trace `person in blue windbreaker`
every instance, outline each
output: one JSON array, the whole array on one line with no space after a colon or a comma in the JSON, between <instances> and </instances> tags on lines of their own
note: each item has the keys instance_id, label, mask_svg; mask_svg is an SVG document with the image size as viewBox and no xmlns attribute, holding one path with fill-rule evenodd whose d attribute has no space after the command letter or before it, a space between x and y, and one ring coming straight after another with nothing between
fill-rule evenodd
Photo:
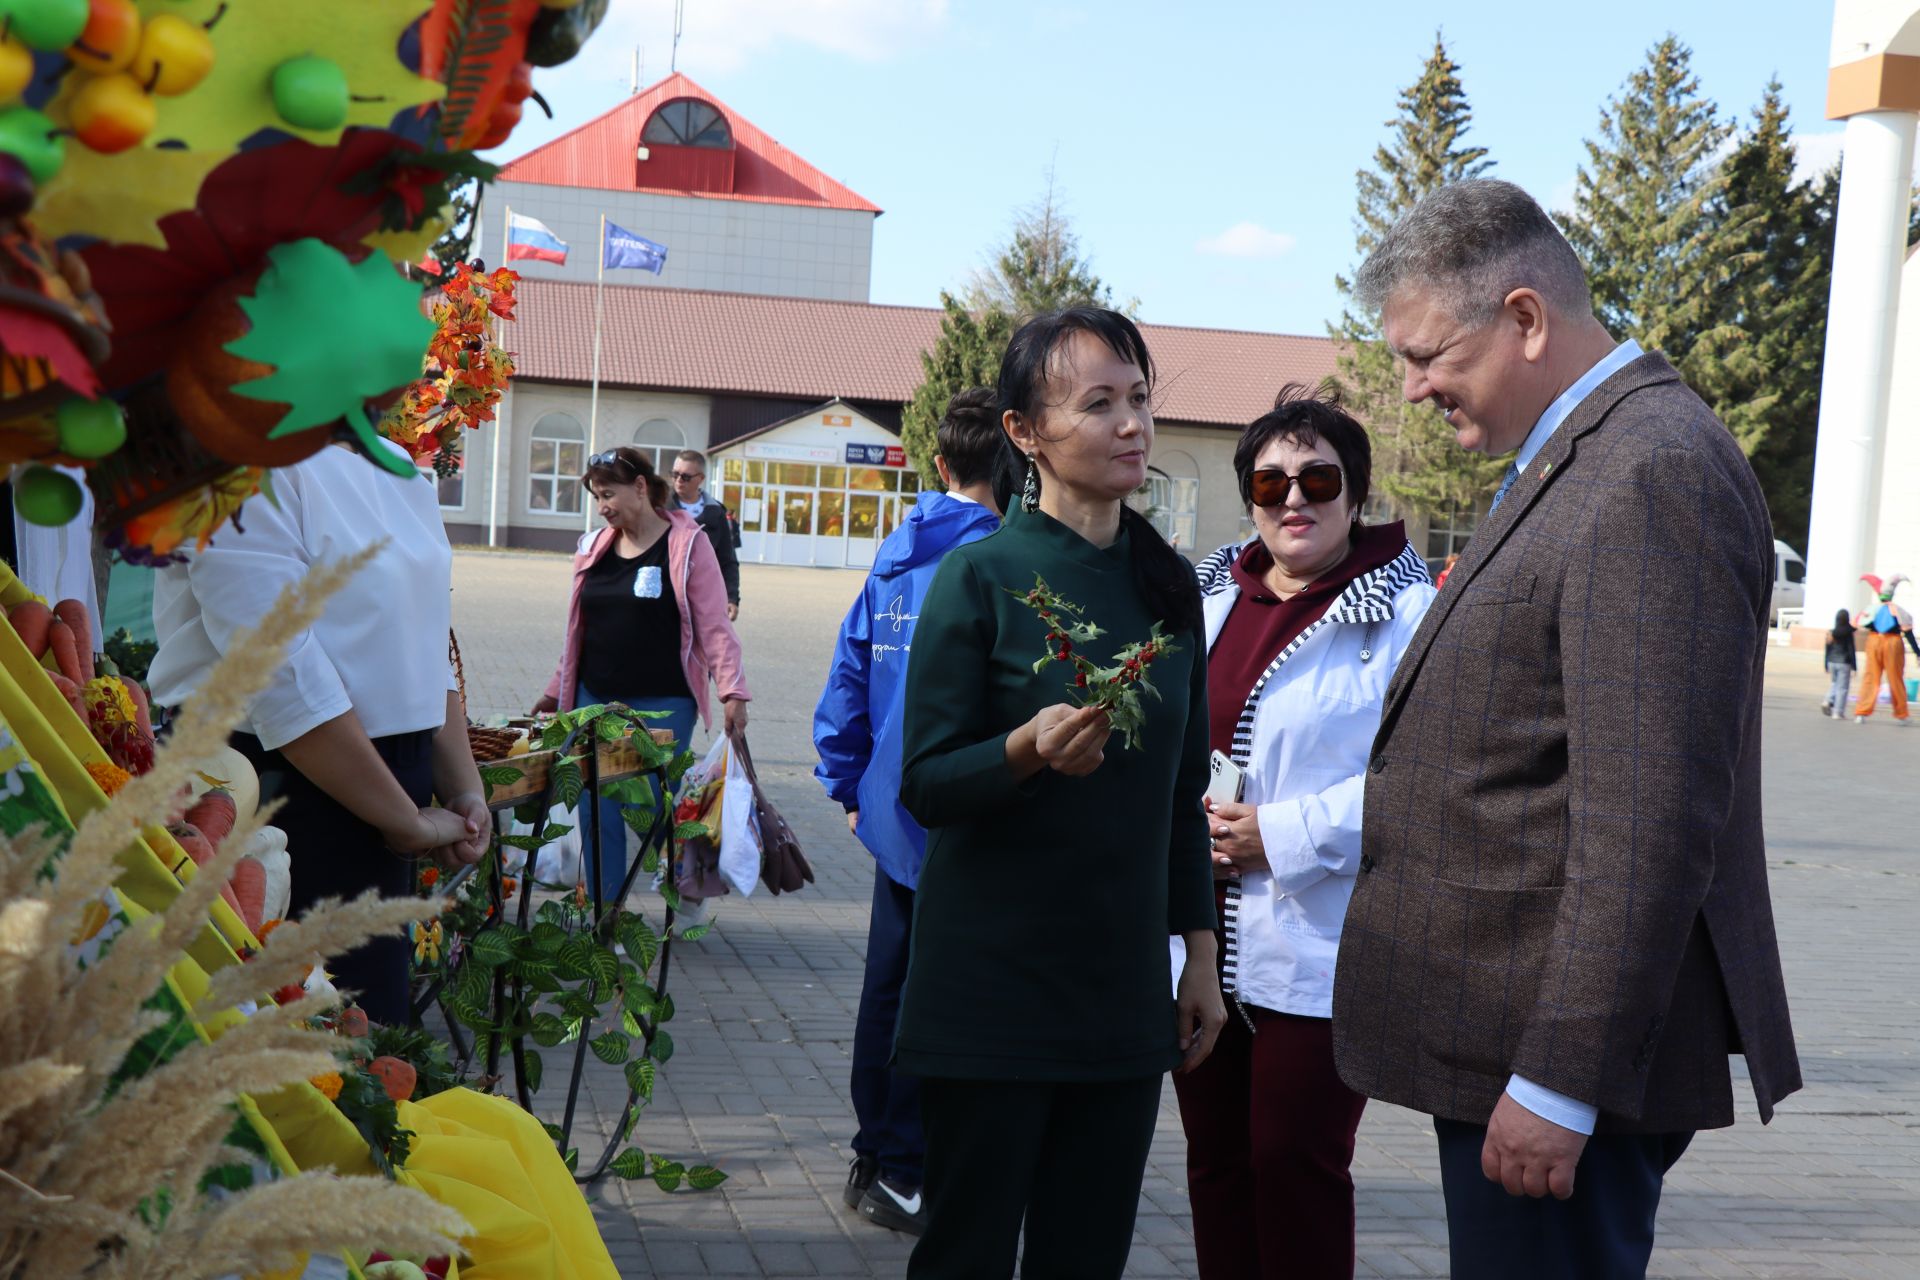
<instances>
[{"instance_id":1,"label":"person in blue windbreaker","mask_svg":"<svg viewBox=\"0 0 1920 1280\"><path fill-rule=\"evenodd\" d=\"M831 668L814 719L814 740L820 762L815 773L877 863L864 978L853 1053L851 1087L858 1125L845 1197L848 1206L879 1225L919 1235L926 1220L920 1194L924 1148L917 1080L889 1068L901 992L907 969L914 896L926 843L925 833L899 803L905 679L919 603L948 551L996 531L1011 483L1010 455L995 391L976 387L953 396L938 428L936 463L947 493L922 493L905 522L882 542L866 584L842 625Z\"/></svg>"}]
</instances>

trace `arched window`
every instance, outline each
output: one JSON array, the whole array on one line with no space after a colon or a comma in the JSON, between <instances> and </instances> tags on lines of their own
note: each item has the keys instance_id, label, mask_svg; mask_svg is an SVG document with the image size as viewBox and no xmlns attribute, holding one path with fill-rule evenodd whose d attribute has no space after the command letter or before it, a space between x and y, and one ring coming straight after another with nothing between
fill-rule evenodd
<instances>
[{"instance_id":1,"label":"arched window","mask_svg":"<svg viewBox=\"0 0 1920 1280\"><path fill-rule=\"evenodd\" d=\"M691 98L672 101L659 108L649 119L643 130L641 141L645 143L688 146L729 150L733 145L730 128L724 115L707 102Z\"/></svg>"},{"instance_id":2,"label":"arched window","mask_svg":"<svg viewBox=\"0 0 1920 1280\"><path fill-rule=\"evenodd\" d=\"M1161 456L1164 466L1150 466L1147 482L1134 495L1133 504L1174 548L1190 556L1197 555L1197 521L1200 485L1194 461L1181 451L1172 451Z\"/></svg>"},{"instance_id":3,"label":"arched window","mask_svg":"<svg viewBox=\"0 0 1920 1280\"><path fill-rule=\"evenodd\" d=\"M578 482L586 467L585 433L580 423L570 414L556 411L545 414L535 423L530 437L528 510L545 513L578 514L582 509L582 490Z\"/></svg>"},{"instance_id":4,"label":"arched window","mask_svg":"<svg viewBox=\"0 0 1920 1280\"><path fill-rule=\"evenodd\" d=\"M653 462L656 470L663 477L669 476L675 456L687 446L685 433L673 420L662 417L647 419L634 433L633 442L636 448Z\"/></svg>"}]
</instances>

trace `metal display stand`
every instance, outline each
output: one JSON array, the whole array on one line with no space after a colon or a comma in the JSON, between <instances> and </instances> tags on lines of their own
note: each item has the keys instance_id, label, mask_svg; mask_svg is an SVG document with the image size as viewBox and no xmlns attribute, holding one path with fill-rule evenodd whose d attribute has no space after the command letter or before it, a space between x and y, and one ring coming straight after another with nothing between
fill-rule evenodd
<instances>
[{"instance_id":1,"label":"metal display stand","mask_svg":"<svg viewBox=\"0 0 1920 1280\"><path fill-rule=\"evenodd\" d=\"M667 860L673 823L672 790L667 777L667 764L602 773L598 731L600 720L618 716L645 734L647 721L624 708L610 708L600 717L574 729L557 749L556 762L566 760L582 732L591 736L590 748L579 760L583 781L580 802L591 816L582 826L582 865L592 902L590 930L603 943L610 935L619 910L652 850ZM660 795L654 816L612 904L601 898L602 855L598 817L600 789L605 784L637 777L652 777ZM590 1038L583 1029L576 1042L557 1146L563 1155L569 1146ZM638 1093L630 1084L618 1128L592 1169L573 1176L583 1186L601 1177L629 1134ZM534 803L540 825L553 804L560 771L554 766L537 792L488 802L496 814ZM510 1002L517 1004L526 992L523 978L509 978L503 967L494 969L490 1014L497 1024ZM533 1115L532 1094L527 1075L525 1036L514 1036L510 1042L517 1104ZM660 938L659 971L653 988L664 1001L671 960L674 910L667 904ZM529 852L529 865L520 878L515 924L527 930L532 910L532 861L536 855ZM442 973L414 1002L411 1013L415 1025L440 1001L450 973ZM480 936L505 917L501 874L494 874L489 887L492 915L469 939ZM441 1012L462 1065L470 1065L471 1045L462 1034L458 1022L442 1005ZM659 1023L658 1011L649 1018L635 1018L642 1030L642 1056L650 1055ZM497 1035L489 1038L485 1077L499 1078L501 1043ZM441 894L451 896L474 872L471 865L445 881ZM488 858L500 857L500 823L495 823ZM604 997L597 979L591 979L590 998Z\"/></svg>"}]
</instances>

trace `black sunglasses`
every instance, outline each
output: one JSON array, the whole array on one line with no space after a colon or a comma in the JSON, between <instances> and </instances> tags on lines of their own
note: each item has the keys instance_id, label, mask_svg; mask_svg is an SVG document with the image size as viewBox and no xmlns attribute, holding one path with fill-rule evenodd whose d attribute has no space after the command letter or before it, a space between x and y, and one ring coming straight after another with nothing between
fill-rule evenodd
<instances>
[{"instance_id":1,"label":"black sunglasses","mask_svg":"<svg viewBox=\"0 0 1920 1280\"><path fill-rule=\"evenodd\" d=\"M619 451L615 449L593 454L588 459L588 469L617 466L624 466L631 469L631 464L620 455Z\"/></svg>"},{"instance_id":2,"label":"black sunglasses","mask_svg":"<svg viewBox=\"0 0 1920 1280\"><path fill-rule=\"evenodd\" d=\"M676 481L691 481L704 479L704 473L683 472L676 469L670 473L672 479Z\"/></svg>"},{"instance_id":3,"label":"black sunglasses","mask_svg":"<svg viewBox=\"0 0 1920 1280\"><path fill-rule=\"evenodd\" d=\"M1250 473L1249 492L1253 506L1272 507L1284 504L1293 484L1297 483L1305 499L1312 503L1328 502L1340 496L1343 489L1343 472L1337 464L1323 462L1307 465L1294 477L1278 469L1261 469Z\"/></svg>"}]
</instances>

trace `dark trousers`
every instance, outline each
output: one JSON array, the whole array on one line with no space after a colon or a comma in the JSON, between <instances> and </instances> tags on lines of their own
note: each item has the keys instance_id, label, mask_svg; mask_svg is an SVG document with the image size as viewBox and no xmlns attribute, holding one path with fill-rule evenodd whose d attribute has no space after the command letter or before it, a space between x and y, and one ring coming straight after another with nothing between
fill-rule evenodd
<instances>
[{"instance_id":1,"label":"dark trousers","mask_svg":"<svg viewBox=\"0 0 1920 1280\"><path fill-rule=\"evenodd\" d=\"M1193 1073L1173 1077L1188 1145L1187 1166L1198 1275L1204 1280L1332 1279L1352 1276L1355 1264L1354 1190L1350 1172L1356 1132L1367 1099L1342 1084L1334 1066L1330 1020L1249 1008L1251 1031L1233 1009L1210 1057Z\"/></svg>"},{"instance_id":2,"label":"dark trousers","mask_svg":"<svg viewBox=\"0 0 1920 1280\"><path fill-rule=\"evenodd\" d=\"M890 1067L901 995L908 963L914 893L876 868L863 985L855 1029L850 1088L858 1125L852 1144L856 1154L876 1158L883 1174L899 1189L910 1191L922 1185L925 1148L918 1078Z\"/></svg>"},{"instance_id":3,"label":"dark trousers","mask_svg":"<svg viewBox=\"0 0 1920 1280\"><path fill-rule=\"evenodd\" d=\"M925 1197L930 1221L909 1262L908 1280L991 1280L1012 1276L1023 1222L1026 1246L1020 1274L1030 1280L1111 1280L1123 1274L1159 1102L1161 1076L1107 1083L1035 1083L927 1078L922 1095L927 1141Z\"/></svg>"},{"instance_id":4,"label":"dark trousers","mask_svg":"<svg viewBox=\"0 0 1920 1280\"><path fill-rule=\"evenodd\" d=\"M268 750L252 735L234 734L231 742L254 766L259 775L261 802L285 798L272 823L287 834L291 866L290 917L297 917L321 898L355 898L371 888L390 898L414 894L414 861L388 849L380 833L312 784L277 751ZM378 939L330 960L327 967L340 990L358 993L357 1002L373 1022L404 1028L409 1022L409 944L403 935ZM432 802L432 731L423 731L373 739L373 747L417 806Z\"/></svg>"},{"instance_id":5,"label":"dark trousers","mask_svg":"<svg viewBox=\"0 0 1920 1280\"><path fill-rule=\"evenodd\" d=\"M1501 1184L1486 1179L1481 1163L1486 1127L1435 1118L1448 1220L1452 1276L1457 1280L1634 1280L1645 1276L1654 1241L1656 1215L1665 1172L1679 1159L1694 1136L1691 1132L1643 1135L1597 1135L1590 1139L1577 1165L1574 1194L1567 1200L1509 1195Z\"/></svg>"}]
</instances>

